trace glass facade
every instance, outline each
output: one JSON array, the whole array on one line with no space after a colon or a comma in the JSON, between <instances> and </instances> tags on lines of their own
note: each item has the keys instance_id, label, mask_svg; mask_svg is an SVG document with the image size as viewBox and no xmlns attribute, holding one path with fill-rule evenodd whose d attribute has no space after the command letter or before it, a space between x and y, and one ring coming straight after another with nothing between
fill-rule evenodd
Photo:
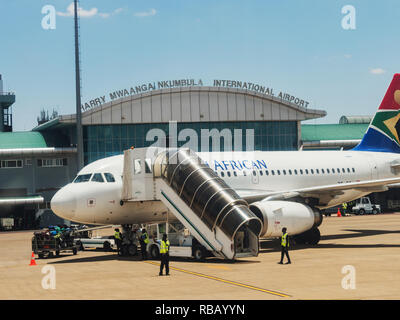
<instances>
[{"instance_id":1,"label":"glass facade","mask_svg":"<svg viewBox=\"0 0 400 320\"><path fill-rule=\"evenodd\" d=\"M291 150L298 150L298 138L297 121L251 121L246 122L220 122L176 123L176 130L178 137L177 146L180 147L191 141L192 144L197 142L192 140L186 135L194 132L185 129L191 129L197 133L198 141L197 139L198 151L206 151L203 146L209 146L211 152L213 140L201 131L205 129L210 131L214 129L218 130L221 137L220 140L221 151L224 151L225 142L223 136L228 137L232 140L230 144L235 151L239 149L244 150L251 148L246 141L254 141L254 150L266 151ZM150 123L146 124L99 125L83 126L84 150L85 164L89 163L102 158L114 155L121 154L125 150L131 147L146 147L154 145L158 140L169 139L165 137L176 135L170 132L173 127L167 123ZM150 141L146 141L146 136L148 132L151 137ZM149 133L150 129L160 129L154 130ZM251 135L254 134L254 140Z\"/></svg>"}]
</instances>

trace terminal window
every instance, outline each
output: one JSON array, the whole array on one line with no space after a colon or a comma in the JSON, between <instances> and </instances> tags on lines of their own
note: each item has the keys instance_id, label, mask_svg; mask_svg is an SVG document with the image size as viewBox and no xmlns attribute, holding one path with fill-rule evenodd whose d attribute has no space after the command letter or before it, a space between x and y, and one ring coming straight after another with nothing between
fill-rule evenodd
<instances>
[{"instance_id":1,"label":"terminal window","mask_svg":"<svg viewBox=\"0 0 400 320\"><path fill-rule=\"evenodd\" d=\"M0 168L22 168L23 166L23 160L19 159L17 160L1 160L0 164Z\"/></svg>"},{"instance_id":2,"label":"terminal window","mask_svg":"<svg viewBox=\"0 0 400 320\"><path fill-rule=\"evenodd\" d=\"M52 158L48 159L38 159L37 162L38 166L41 167L59 167L66 166L67 164L67 159L65 158Z\"/></svg>"},{"instance_id":3,"label":"terminal window","mask_svg":"<svg viewBox=\"0 0 400 320\"><path fill-rule=\"evenodd\" d=\"M224 149L226 145L231 147L235 151L255 150L266 151L283 151L298 150L298 125L297 121L246 121L241 122L183 122L177 123L177 136L185 129L190 129L197 133L198 141L194 143L198 146L198 150L193 151L211 151L215 142L212 138L204 134L204 129L210 132L217 129L220 135L218 151L232 151ZM86 164L106 157L120 154L133 146L138 148L153 146L158 142L166 146L170 135L168 123L138 123L133 124L91 125L87 125L83 127L84 148L84 156ZM149 141L146 140L147 133L152 129L158 129L159 132L165 132L165 137L156 137ZM189 144L189 138L183 139L184 133L181 134L182 142L178 138L177 147ZM230 137L231 141L225 142L226 137ZM253 140L253 145L248 142Z\"/></svg>"}]
</instances>

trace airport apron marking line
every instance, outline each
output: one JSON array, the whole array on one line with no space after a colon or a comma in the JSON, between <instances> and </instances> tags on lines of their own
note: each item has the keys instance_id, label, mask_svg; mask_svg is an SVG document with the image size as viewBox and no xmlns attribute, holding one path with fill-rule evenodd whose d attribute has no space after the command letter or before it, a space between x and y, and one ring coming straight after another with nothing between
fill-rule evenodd
<instances>
[{"instance_id":1,"label":"airport apron marking line","mask_svg":"<svg viewBox=\"0 0 400 320\"><path fill-rule=\"evenodd\" d=\"M212 276L200 273L190 271L174 267L170 267L170 269L189 274L209 279L229 284L249 289L266 293L278 296L288 298L286 297L291 297L290 295L260 288L253 286L244 284L234 281L232 281ZM148 261L144 261L147 263L159 266L161 264L154 262Z\"/></svg>"}]
</instances>

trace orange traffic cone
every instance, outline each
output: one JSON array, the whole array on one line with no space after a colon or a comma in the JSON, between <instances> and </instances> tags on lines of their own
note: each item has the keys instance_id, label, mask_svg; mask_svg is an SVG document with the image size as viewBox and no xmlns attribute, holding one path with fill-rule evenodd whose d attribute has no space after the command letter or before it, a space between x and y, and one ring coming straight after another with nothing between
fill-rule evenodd
<instances>
[{"instance_id":1,"label":"orange traffic cone","mask_svg":"<svg viewBox=\"0 0 400 320\"><path fill-rule=\"evenodd\" d=\"M342 216L340 210L340 208L338 208L337 215L337 217L341 217Z\"/></svg>"},{"instance_id":2,"label":"orange traffic cone","mask_svg":"<svg viewBox=\"0 0 400 320\"><path fill-rule=\"evenodd\" d=\"M29 265L32 266L36 266L37 265L35 261L35 259L34 252L32 252L31 260Z\"/></svg>"}]
</instances>

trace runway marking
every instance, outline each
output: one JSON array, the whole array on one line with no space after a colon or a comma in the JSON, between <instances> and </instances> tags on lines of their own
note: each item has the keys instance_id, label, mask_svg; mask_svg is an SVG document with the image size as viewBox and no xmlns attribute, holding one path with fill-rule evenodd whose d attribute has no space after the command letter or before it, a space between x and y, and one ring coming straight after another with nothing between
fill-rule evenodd
<instances>
[{"instance_id":1,"label":"runway marking","mask_svg":"<svg viewBox=\"0 0 400 320\"><path fill-rule=\"evenodd\" d=\"M244 284L234 281L232 281L212 276L196 272L186 270L174 267L170 267L170 269L189 274L209 279L241 287L257 291L274 295L286 298L291 296L287 294L282 293L253 286ZM155 262L149 261L143 261L145 262L154 265L160 266L160 264Z\"/></svg>"},{"instance_id":2,"label":"runway marking","mask_svg":"<svg viewBox=\"0 0 400 320\"><path fill-rule=\"evenodd\" d=\"M217 269L225 270L229 271L233 270L231 268L224 266L215 266L211 265L209 266L207 265L208 268Z\"/></svg>"}]
</instances>

